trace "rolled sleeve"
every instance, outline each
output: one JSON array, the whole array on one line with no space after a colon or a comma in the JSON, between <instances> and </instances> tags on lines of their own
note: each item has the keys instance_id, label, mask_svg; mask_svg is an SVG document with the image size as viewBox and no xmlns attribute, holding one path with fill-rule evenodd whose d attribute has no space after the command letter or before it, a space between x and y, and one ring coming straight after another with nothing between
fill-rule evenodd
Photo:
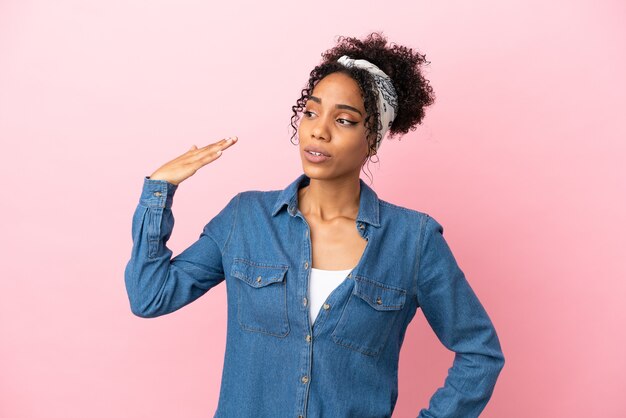
<instances>
[{"instance_id":1,"label":"rolled sleeve","mask_svg":"<svg viewBox=\"0 0 626 418\"><path fill-rule=\"evenodd\" d=\"M420 411L418 418L477 417L485 407L492 395L497 379L504 364L504 357L496 331L486 311L457 263L449 246L444 238L442 225L433 218L427 215L423 233L417 281L417 298L425 317L442 344L450 350L455 352L455 358L443 385L431 397L428 408Z\"/></svg>"}]
</instances>

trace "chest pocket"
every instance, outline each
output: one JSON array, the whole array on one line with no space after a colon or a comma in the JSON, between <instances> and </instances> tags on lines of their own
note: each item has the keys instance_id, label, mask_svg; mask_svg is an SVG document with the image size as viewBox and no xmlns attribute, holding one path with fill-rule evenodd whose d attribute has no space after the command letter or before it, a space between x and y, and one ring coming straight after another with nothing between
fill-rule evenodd
<instances>
[{"instance_id":1,"label":"chest pocket","mask_svg":"<svg viewBox=\"0 0 626 418\"><path fill-rule=\"evenodd\" d=\"M234 258L231 270L231 276L237 278L237 318L241 328L248 331L259 332L281 337L287 336L289 330L289 323L287 313L287 300L285 276L288 269L288 265L262 263L242 258Z\"/></svg>"},{"instance_id":2,"label":"chest pocket","mask_svg":"<svg viewBox=\"0 0 626 418\"><path fill-rule=\"evenodd\" d=\"M385 343L396 319L400 314L406 299L406 290L359 276L354 276L355 286L336 326L331 334L333 341L338 344L371 356L377 356Z\"/></svg>"}]
</instances>

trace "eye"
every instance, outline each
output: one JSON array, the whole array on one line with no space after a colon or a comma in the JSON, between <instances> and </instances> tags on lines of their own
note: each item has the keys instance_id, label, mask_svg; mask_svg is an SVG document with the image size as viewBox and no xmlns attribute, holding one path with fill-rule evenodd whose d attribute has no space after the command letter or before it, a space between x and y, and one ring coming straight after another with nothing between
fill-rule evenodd
<instances>
[{"instance_id":1,"label":"eye","mask_svg":"<svg viewBox=\"0 0 626 418\"><path fill-rule=\"evenodd\" d=\"M346 123L340 123L340 125L347 126L352 126L358 124L358 122L354 122L343 118L340 118L336 120L339 121L343 121ZM308 110L303 110L303 114L308 118L312 117L310 115L314 113Z\"/></svg>"},{"instance_id":2,"label":"eye","mask_svg":"<svg viewBox=\"0 0 626 418\"><path fill-rule=\"evenodd\" d=\"M344 121L348 123L342 123L342 125L350 126L355 125L358 123L356 122L350 121L346 119L341 118L336 120L340 121Z\"/></svg>"}]
</instances>

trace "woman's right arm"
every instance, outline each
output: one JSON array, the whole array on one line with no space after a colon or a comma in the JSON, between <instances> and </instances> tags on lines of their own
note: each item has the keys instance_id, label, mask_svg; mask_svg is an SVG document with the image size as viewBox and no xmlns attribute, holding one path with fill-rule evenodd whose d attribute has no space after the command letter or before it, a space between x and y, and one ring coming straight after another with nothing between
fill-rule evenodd
<instances>
[{"instance_id":1,"label":"woman's right arm","mask_svg":"<svg viewBox=\"0 0 626 418\"><path fill-rule=\"evenodd\" d=\"M197 241L172 259L172 251L165 245L173 232L174 221L172 210L173 196L180 182L194 174L199 168L213 161L221 155L220 151L232 145L234 141L223 140L200 149L193 147L186 153L161 167L150 176L145 176L141 195L132 219L132 238L133 244L130 258L125 269L125 283L132 313L140 317L150 318L168 314L194 301L223 280L222 252L227 243L235 223L239 197L238 193L228 203L204 228Z\"/></svg>"}]
</instances>

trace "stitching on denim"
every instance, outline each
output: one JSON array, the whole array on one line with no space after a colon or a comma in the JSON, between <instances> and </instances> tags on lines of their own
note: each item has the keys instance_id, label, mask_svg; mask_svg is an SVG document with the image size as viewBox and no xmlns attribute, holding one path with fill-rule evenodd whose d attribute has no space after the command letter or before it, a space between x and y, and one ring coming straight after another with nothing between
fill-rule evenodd
<instances>
[{"instance_id":1,"label":"stitching on denim","mask_svg":"<svg viewBox=\"0 0 626 418\"><path fill-rule=\"evenodd\" d=\"M264 329L260 329L252 328L243 323L241 319L241 309L242 304L241 301L241 294L243 283L237 282L237 319L239 324L242 329L251 332L256 332L282 338L286 337L290 332L290 324L288 314L287 300L286 285L283 284L284 296L285 304L284 308L286 324L285 330L283 334L275 333L269 331Z\"/></svg>"},{"instance_id":2,"label":"stitching on denim","mask_svg":"<svg viewBox=\"0 0 626 418\"><path fill-rule=\"evenodd\" d=\"M426 216L422 219L421 224L419 242L418 248L417 263L417 267L415 285L415 293L418 305L421 306L419 294L419 284L421 269L421 263L426 243L427 227L428 223L431 218L427 213Z\"/></svg>"},{"instance_id":3,"label":"stitching on denim","mask_svg":"<svg viewBox=\"0 0 626 418\"><path fill-rule=\"evenodd\" d=\"M265 268L272 268L284 270L287 270L289 266L284 264L271 263L256 262L245 258L239 257L234 257L233 260L233 265L237 262L239 262L250 265L251 266Z\"/></svg>"},{"instance_id":4,"label":"stitching on denim","mask_svg":"<svg viewBox=\"0 0 626 418\"><path fill-rule=\"evenodd\" d=\"M241 192L236 195L236 205L233 216L233 222L227 238L223 248L222 250L222 254L224 254L229 243L236 224L239 207L240 202L241 198Z\"/></svg>"},{"instance_id":5,"label":"stitching on denim","mask_svg":"<svg viewBox=\"0 0 626 418\"><path fill-rule=\"evenodd\" d=\"M234 230L238 211L240 197L239 197L241 193L239 193L228 202L227 207L236 199L237 199L235 208L233 216L232 224L228 235L226 241L221 249L217 239L213 237L207 227L203 232L213 240L216 244L220 250L222 257L223 257L226 251L226 248L230 240L231 235Z\"/></svg>"},{"instance_id":6,"label":"stitching on denim","mask_svg":"<svg viewBox=\"0 0 626 418\"><path fill-rule=\"evenodd\" d=\"M361 353L370 356L377 356L379 352L371 349L368 347L360 345L355 345L358 344L345 339L339 335L337 335L338 329L340 332L340 325L346 326L347 321L344 317L344 315L347 315L346 311L349 305L352 300L353 294L350 294L348 301L344 305L338 320L337 321L330 334L331 337L334 342L339 345ZM355 280L355 287L357 284ZM354 295L358 297L360 296ZM344 321L342 324L342 320Z\"/></svg>"},{"instance_id":7,"label":"stitching on denim","mask_svg":"<svg viewBox=\"0 0 626 418\"><path fill-rule=\"evenodd\" d=\"M421 215L426 215L426 213L418 210L405 207L394 204L383 200L379 200L379 203L388 207L397 209L405 211L411 213Z\"/></svg>"},{"instance_id":8,"label":"stitching on denim","mask_svg":"<svg viewBox=\"0 0 626 418\"><path fill-rule=\"evenodd\" d=\"M384 283L372 279L368 279L367 277L360 275L353 275L354 278L358 277L359 278L364 281L371 283L376 286L388 289L395 291L399 291L405 293L407 292L404 288L398 287Z\"/></svg>"},{"instance_id":9,"label":"stitching on denim","mask_svg":"<svg viewBox=\"0 0 626 418\"><path fill-rule=\"evenodd\" d=\"M335 343L366 355L375 357L379 355L380 349L376 350L376 351L358 346L354 345L346 340L333 334L330 334Z\"/></svg>"},{"instance_id":10,"label":"stitching on denim","mask_svg":"<svg viewBox=\"0 0 626 418\"><path fill-rule=\"evenodd\" d=\"M356 281L355 285L355 290L354 294L365 300L372 307L377 310L398 310L394 308L402 308L406 301L406 293L407 293L405 289L385 284L364 277L359 275L355 275L354 277L360 279ZM401 303L395 305L385 304L381 306L385 307L390 309L379 309L375 306L373 306L376 302L371 300L367 295L367 293L359 291L359 281L367 282L376 287L381 288L396 295L392 297L401 299Z\"/></svg>"},{"instance_id":11,"label":"stitching on denim","mask_svg":"<svg viewBox=\"0 0 626 418\"><path fill-rule=\"evenodd\" d=\"M235 268L231 268L231 275L237 278L250 284L250 286L255 288L264 287L274 283L280 282L284 282L284 277L287 270L282 268L278 271L277 271L275 276L273 276L260 286L255 286L254 284L255 274L250 275L234 269ZM236 265L233 263L233 267Z\"/></svg>"}]
</instances>

